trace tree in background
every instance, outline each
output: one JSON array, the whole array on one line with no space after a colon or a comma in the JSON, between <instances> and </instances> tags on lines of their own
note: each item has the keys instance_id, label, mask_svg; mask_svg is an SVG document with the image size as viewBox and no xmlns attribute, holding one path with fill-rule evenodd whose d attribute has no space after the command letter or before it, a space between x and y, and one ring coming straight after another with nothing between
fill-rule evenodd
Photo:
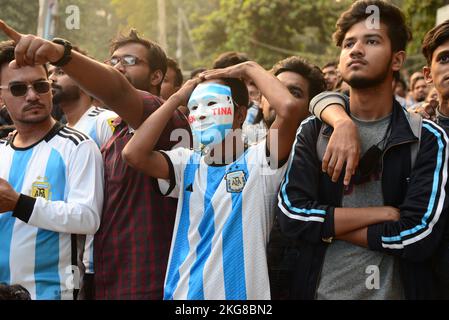
<instances>
[{"instance_id":1,"label":"tree in background","mask_svg":"<svg viewBox=\"0 0 449 320\"><path fill-rule=\"evenodd\" d=\"M320 66L329 61L337 59L339 51L332 42L332 37L338 17L353 1L347 0L171 0L165 0L167 18L165 22L167 38L167 54L175 59L182 53L181 63L185 71L198 67L210 67L213 61L221 52L234 50L247 53L250 58L269 68L277 61L291 55L300 55ZM59 8L56 35L67 39L88 51L90 55L100 60L108 58L109 41L120 32L126 32L132 27L136 28L142 35L156 41L158 40L158 0L59 0ZM403 9L415 37L408 48L407 70L414 71L421 68L425 62L420 52L420 47L424 34L435 25L436 10L444 5L449 4L449 0L391 0ZM38 13L38 0L1 0L1 12L0 17L22 33L36 33ZM68 5L77 5L80 11L80 28L71 30L66 27L66 20L70 15L65 11Z\"/></svg>"},{"instance_id":2,"label":"tree in background","mask_svg":"<svg viewBox=\"0 0 449 320\"><path fill-rule=\"evenodd\" d=\"M288 56L296 54L304 57L316 64L321 65L330 60L336 59L338 52L332 42L331 36L338 16L352 1L344 0L338 2L326 0L304 0L300 1L276 0L221 0L219 8L201 20L199 26L194 29L195 38L200 45L200 51L205 55L208 63L222 51L237 50L247 53L250 58L257 61L266 67L271 67L275 62Z\"/></svg>"},{"instance_id":3,"label":"tree in background","mask_svg":"<svg viewBox=\"0 0 449 320\"><path fill-rule=\"evenodd\" d=\"M78 46L87 51L89 55L103 62L109 55L109 46L111 39L117 35L121 21L117 16L110 0L59 0L58 15L56 31L56 36L67 39ZM80 29L72 29L67 28L67 19L70 19L70 13L66 13L66 8L71 5L77 5L80 11Z\"/></svg>"},{"instance_id":4,"label":"tree in background","mask_svg":"<svg viewBox=\"0 0 449 320\"><path fill-rule=\"evenodd\" d=\"M443 6L449 4L449 0L402 0L402 7L406 15L409 24L413 33L413 39L407 49L408 57L406 61L406 68L410 70L409 74L421 69L426 63L426 62L421 52L421 47L424 36L429 30L435 26L437 10Z\"/></svg>"},{"instance_id":5,"label":"tree in background","mask_svg":"<svg viewBox=\"0 0 449 320\"><path fill-rule=\"evenodd\" d=\"M26 34L30 33L32 34L36 33L38 21L39 5L38 1L1 0L0 5L0 18L5 20L10 26L21 32ZM0 36L0 41L8 40L2 33Z\"/></svg>"}]
</instances>

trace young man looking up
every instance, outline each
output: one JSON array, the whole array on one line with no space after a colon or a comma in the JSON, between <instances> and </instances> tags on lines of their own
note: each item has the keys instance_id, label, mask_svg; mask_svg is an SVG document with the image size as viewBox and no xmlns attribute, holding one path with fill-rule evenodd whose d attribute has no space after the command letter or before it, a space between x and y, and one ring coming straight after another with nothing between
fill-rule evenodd
<instances>
[{"instance_id":1,"label":"young man looking up","mask_svg":"<svg viewBox=\"0 0 449 320\"><path fill-rule=\"evenodd\" d=\"M440 127L424 120L420 140L414 135L408 120L409 116L393 98L392 84L393 72L400 70L405 57L405 48L410 35L402 13L398 8L384 1L374 0L355 3L339 17L334 38L341 48L340 71L345 81L351 86L349 111L360 132L363 157L360 161L358 170L348 186L344 187L341 179L332 181L322 172L317 147L319 141L325 143L332 132L315 118L303 123L298 133L293 156L279 193L278 215L282 231L296 241L300 254L294 266L294 298L319 299L413 299L434 297L434 284L431 266L431 258L439 244L447 218L448 203L447 194L447 136ZM369 28L367 6L376 6L380 13L379 28ZM416 163L412 169L411 150L419 141L420 145ZM381 275L378 282L370 283L366 272L374 271ZM336 162L332 159L328 166L334 166ZM332 119L326 118L332 125Z\"/></svg>"},{"instance_id":2,"label":"young man looking up","mask_svg":"<svg viewBox=\"0 0 449 320\"><path fill-rule=\"evenodd\" d=\"M436 122L448 132L449 128L449 85L448 81L449 77L449 20L447 20L429 31L425 36L422 45L422 51L428 64L423 69L423 73L428 84L433 84L438 93L438 104L436 110ZM438 298L449 299L449 279L447 271L449 267L449 224L446 223L446 229L436 257L435 269L437 278Z\"/></svg>"}]
</instances>

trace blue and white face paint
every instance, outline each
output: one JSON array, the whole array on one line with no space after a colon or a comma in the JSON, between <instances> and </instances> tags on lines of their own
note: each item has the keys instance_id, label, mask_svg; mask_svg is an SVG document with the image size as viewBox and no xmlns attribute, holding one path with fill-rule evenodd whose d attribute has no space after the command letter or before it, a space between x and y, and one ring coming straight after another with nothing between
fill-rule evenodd
<instances>
[{"instance_id":1,"label":"blue and white face paint","mask_svg":"<svg viewBox=\"0 0 449 320\"><path fill-rule=\"evenodd\" d=\"M206 83L198 85L192 93L188 105L190 112L189 117L189 121L192 131L195 149L210 145L214 145L222 142L225 138L232 128L234 117L234 106L230 87L215 83Z\"/></svg>"}]
</instances>

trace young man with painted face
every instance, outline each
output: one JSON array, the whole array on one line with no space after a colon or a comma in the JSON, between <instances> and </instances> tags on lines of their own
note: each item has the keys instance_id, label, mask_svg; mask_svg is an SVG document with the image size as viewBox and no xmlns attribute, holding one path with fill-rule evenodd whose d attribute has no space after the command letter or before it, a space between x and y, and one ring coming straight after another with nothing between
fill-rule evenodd
<instances>
[{"instance_id":1,"label":"young man with painted face","mask_svg":"<svg viewBox=\"0 0 449 320\"><path fill-rule=\"evenodd\" d=\"M197 85L201 79L191 80L165 103L161 109L148 119L125 148L123 155L131 165L160 180L161 190L164 182L168 182L167 195L179 199L177 215L164 291L164 299L270 299L270 294L265 249L272 222L271 209L274 204L275 197L299 120L306 116L306 100L301 104L295 101L286 88L281 83L255 63L249 62L226 69L208 72L202 75L203 79L218 79ZM248 149L244 149L240 129L245 119L248 102L248 93L244 82L233 78L251 78L278 109L278 117L273 127L279 130L279 143L261 143ZM155 151L155 144L168 117L176 108L188 100L189 117L196 150L180 148L167 152ZM271 151L273 168L269 167L267 153Z\"/></svg>"},{"instance_id":2,"label":"young man with painted face","mask_svg":"<svg viewBox=\"0 0 449 320\"><path fill-rule=\"evenodd\" d=\"M19 69L11 66L16 51L21 49L11 41L0 43L0 66L1 96L15 125L17 132L7 140L0 140L0 283L13 284L21 284L30 292L32 299L56 300L76 298L76 293L84 272L78 260L78 253L82 254L85 237L75 235L93 234L98 230L103 199L103 167L100 153L94 142L82 133L57 122L51 117L52 103L52 92L45 65L27 66Z\"/></svg>"},{"instance_id":3,"label":"young man with painted face","mask_svg":"<svg viewBox=\"0 0 449 320\"><path fill-rule=\"evenodd\" d=\"M293 156L280 191L278 215L282 231L296 242L300 254L293 268L296 272L292 280L294 298L314 299L426 299L435 297L435 285L431 261L443 234L449 203L446 195L447 190L448 137L440 127L426 120L422 125L420 140L414 135L408 120L409 116L393 97L392 83L393 73L401 68L405 55L405 47L410 35L401 10L383 0L362 1L355 3L339 17L334 38L341 48L340 67L343 78L351 86L349 111L360 132L362 152L358 170L348 186L344 186L341 179L331 181L321 169L317 145L326 142L332 132L315 117L303 123L298 134ZM380 15L379 28L370 28L367 7L376 6ZM411 149L419 142L419 151L412 169ZM325 117L327 121L333 124L332 118ZM314 109L316 115L321 111Z\"/></svg>"},{"instance_id":4,"label":"young man with painted face","mask_svg":"<svg viewBox=\"0 0 449 320\"><path fill-rule=\"evenodd\" d=\"M14 60L10 65L15 68L44 64L50 62L57 65L79 85L81 89L102 102L121 117L114 122L115 131L113 136L102 150L105 169L105 200L100 228L95 235L95 293L97 299L162 299L164 273L166 268L176 209L176 200L162 197L155 192L155 181L130 167L122 160L121 153L125 145L132 136L134 128L138 128L143 121L162 104L162 100L152 94L138 90L132 86L142 83L152 92L158 94L164 71L151 69L154 65L163 67L166 63L165 53L159 46L143 39L133 37L122 39L114 44L112 57L108 64L100 63L72 50L69 43L61 39L50 41L31 35L20 34L0 20L0 28L6 35L17 43ZM169 149L179 141L171 139L171 133L174 128L185 128L187 133L189 129L187 120L178 110L173 115L157 145L164 150ZM149 57L157 57L159 61L148 61ZM145 78L151 82L149 86Z\"/></svg>"}]
</instances>

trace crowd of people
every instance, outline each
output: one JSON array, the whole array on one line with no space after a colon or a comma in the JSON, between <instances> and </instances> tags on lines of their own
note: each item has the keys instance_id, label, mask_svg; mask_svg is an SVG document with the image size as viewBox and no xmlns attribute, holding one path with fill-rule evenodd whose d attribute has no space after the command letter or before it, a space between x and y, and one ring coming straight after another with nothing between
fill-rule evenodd
<instances>
[{"instance_id":1,"label":"crowd of people","mask_svg":"<svg viewBox=\"0 0 449 320\"><path fill-rule=\"evenodd\" d=\"M295 55L276 62L269 71L239 51L222 53L209 68L194 70L186 82L178 65L157 43L139 36L135 29L111 42L109 60L101 63L65 39L46 40L33 35L23 35L0 20L0 30L11 39L0 43L0 243L0 299L159 300L286 300L290 299L355 300L449 299L448 145L449 111L449 20L428 31L421 47L428 64L403 81L406 46L412 35L401 10L384 0L358 0L339 16L333 37L341 56L321 68ZM378 6L380 17L377 29L366 23L370 6Z\"/></svg>"}]
</instances>

